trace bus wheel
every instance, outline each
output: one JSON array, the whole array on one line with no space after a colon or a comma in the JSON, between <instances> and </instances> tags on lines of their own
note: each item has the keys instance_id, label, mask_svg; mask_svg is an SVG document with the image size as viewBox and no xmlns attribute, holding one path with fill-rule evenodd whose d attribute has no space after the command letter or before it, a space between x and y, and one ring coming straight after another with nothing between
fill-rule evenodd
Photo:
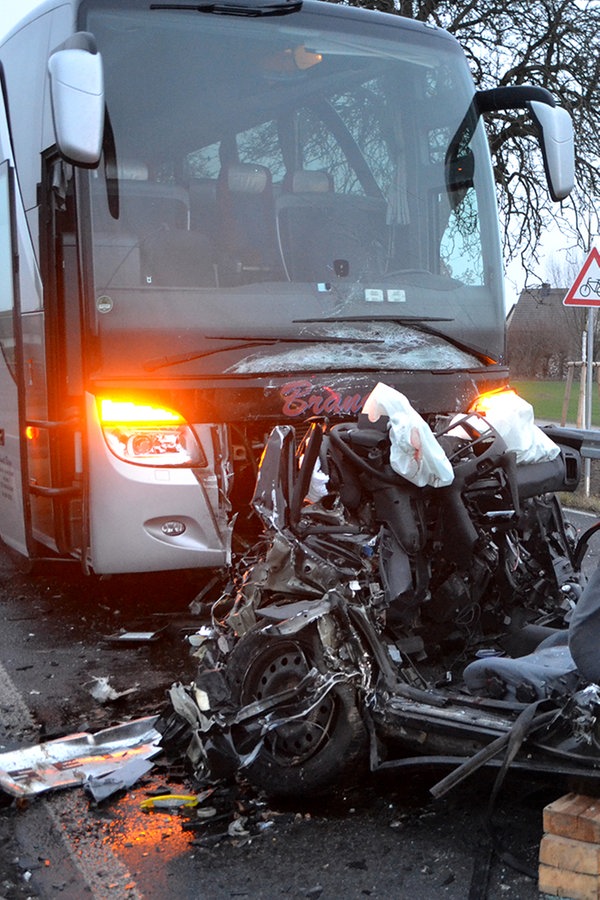
<instances>
[{"instance_id":1,"label":"bus wheel","mask_svg":"<svg viewBox=\"0 0 600 900\"><path fill-rule=\"evenodd\" d=\"M345 782L350 772L356 777L359 761L366 760L367 734L356 704L356 690L352 684L338 684L304 715L294 719L294 702L290 703L276 713L282 722L266 734L257 756L246 772L251 783L273 796L286 797L324 794ZM313 667L326 671L317 635L312 632L291 638L267 636L261 632L251 632L243 637L233 650L227 667L234 701L242 707L255 700L264 700L298 684Z\"/></svg>"}]
</instances>

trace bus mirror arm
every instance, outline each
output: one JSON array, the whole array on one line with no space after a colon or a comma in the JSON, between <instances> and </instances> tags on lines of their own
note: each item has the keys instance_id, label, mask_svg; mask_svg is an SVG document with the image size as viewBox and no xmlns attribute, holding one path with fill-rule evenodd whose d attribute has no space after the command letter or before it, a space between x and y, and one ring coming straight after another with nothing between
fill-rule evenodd
<instances>
[{"instance_id":1,"label":"bus mirror arm","mask_svg":"<svg viewBox=\"0 0 600 900\"><path fill-rule=\"evenodd\" d=\"M530 85L521 85L495 88L477 91L449 147L446 159L446 171L451 171L457 160L464 157L480 116L485 113L492 113L510 109L527 109L536 127L540 143L549 191L553 201L561 201L569 195L574 185L574 145L572 120L568 112L557 106L551 93L544 88Z\"/></svg>"},{"instance_id":2,"label":"bus mirror arm","mask_svg":"<svg viewBox=\"0 0 600 900\"><path fill-rule=\"evenodd\" d=\"M97 51L94 36L85 32L79 32L60 45L50 56L48 64L52 110L56 143L63 158L72 164L92 168L98 165L101 154L104 129L105 104L102 59Z\"/></svg>"}]
</instances>

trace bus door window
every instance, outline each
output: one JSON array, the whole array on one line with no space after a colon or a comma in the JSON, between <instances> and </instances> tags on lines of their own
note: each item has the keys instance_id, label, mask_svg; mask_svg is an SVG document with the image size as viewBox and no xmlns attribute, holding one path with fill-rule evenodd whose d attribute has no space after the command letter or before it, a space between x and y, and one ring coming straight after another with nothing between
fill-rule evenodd
<instances>
[{"instance_id":1,"label":"bus door window","mask_svg":"<svg viewBox=\"0 0 600 900\"><path fill-rule=\"evenodd\" d=\"M47 154L43 160L42 202L40 208L41 225L40 233L46 237L41 243L41 262L44 284L44 308L43 329L37 350L33 348L29 365L37 375L26 383L27 419L36 423L39 436L29 449L33 533L45 543L54 543L59 552L68 552L80 543L81 511L78 483L80 466L77 434L81 427L81 397L83 386L79 290L80 281L76 238L73 169L52 154Z\"/></svg>"}]
</instances>

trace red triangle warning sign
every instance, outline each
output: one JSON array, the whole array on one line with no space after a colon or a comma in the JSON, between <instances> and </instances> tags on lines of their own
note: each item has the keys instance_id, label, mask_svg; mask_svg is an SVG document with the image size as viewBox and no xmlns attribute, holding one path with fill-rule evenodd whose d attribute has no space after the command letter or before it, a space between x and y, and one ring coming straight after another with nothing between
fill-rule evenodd
<instances>
[{"instance_id":1,"label":"red triangle warning sign","mask_svg":"<svg viewBox=\"0 0 600 900\"><path fill-rule=\"evenodd\" d=\"M596 248L592 248L571 288L563 300L564 306L595 307L600 307L600 253Z\"/></svg>"}]
</instances>

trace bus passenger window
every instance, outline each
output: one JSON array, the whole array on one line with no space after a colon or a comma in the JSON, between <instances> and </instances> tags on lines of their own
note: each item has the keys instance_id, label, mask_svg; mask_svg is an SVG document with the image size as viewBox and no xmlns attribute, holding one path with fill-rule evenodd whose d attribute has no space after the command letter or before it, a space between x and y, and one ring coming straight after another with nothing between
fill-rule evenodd
<instances>
[{"instance_id":1,"label":"bus passenger window","mask_svg":"<svg viewBox=\"0 0 600 900\"><path fill-rule=\"evenodd\" d=\"M440 207L445 210L446 225L441 238L440 249L440 258L442 273L467 285L480 285L484 284L483 262L481 252L481 240L476 191L472 187L467 189L459 202L450 210L445 194L440 196Z\"/></svg>"}]
</instances>

